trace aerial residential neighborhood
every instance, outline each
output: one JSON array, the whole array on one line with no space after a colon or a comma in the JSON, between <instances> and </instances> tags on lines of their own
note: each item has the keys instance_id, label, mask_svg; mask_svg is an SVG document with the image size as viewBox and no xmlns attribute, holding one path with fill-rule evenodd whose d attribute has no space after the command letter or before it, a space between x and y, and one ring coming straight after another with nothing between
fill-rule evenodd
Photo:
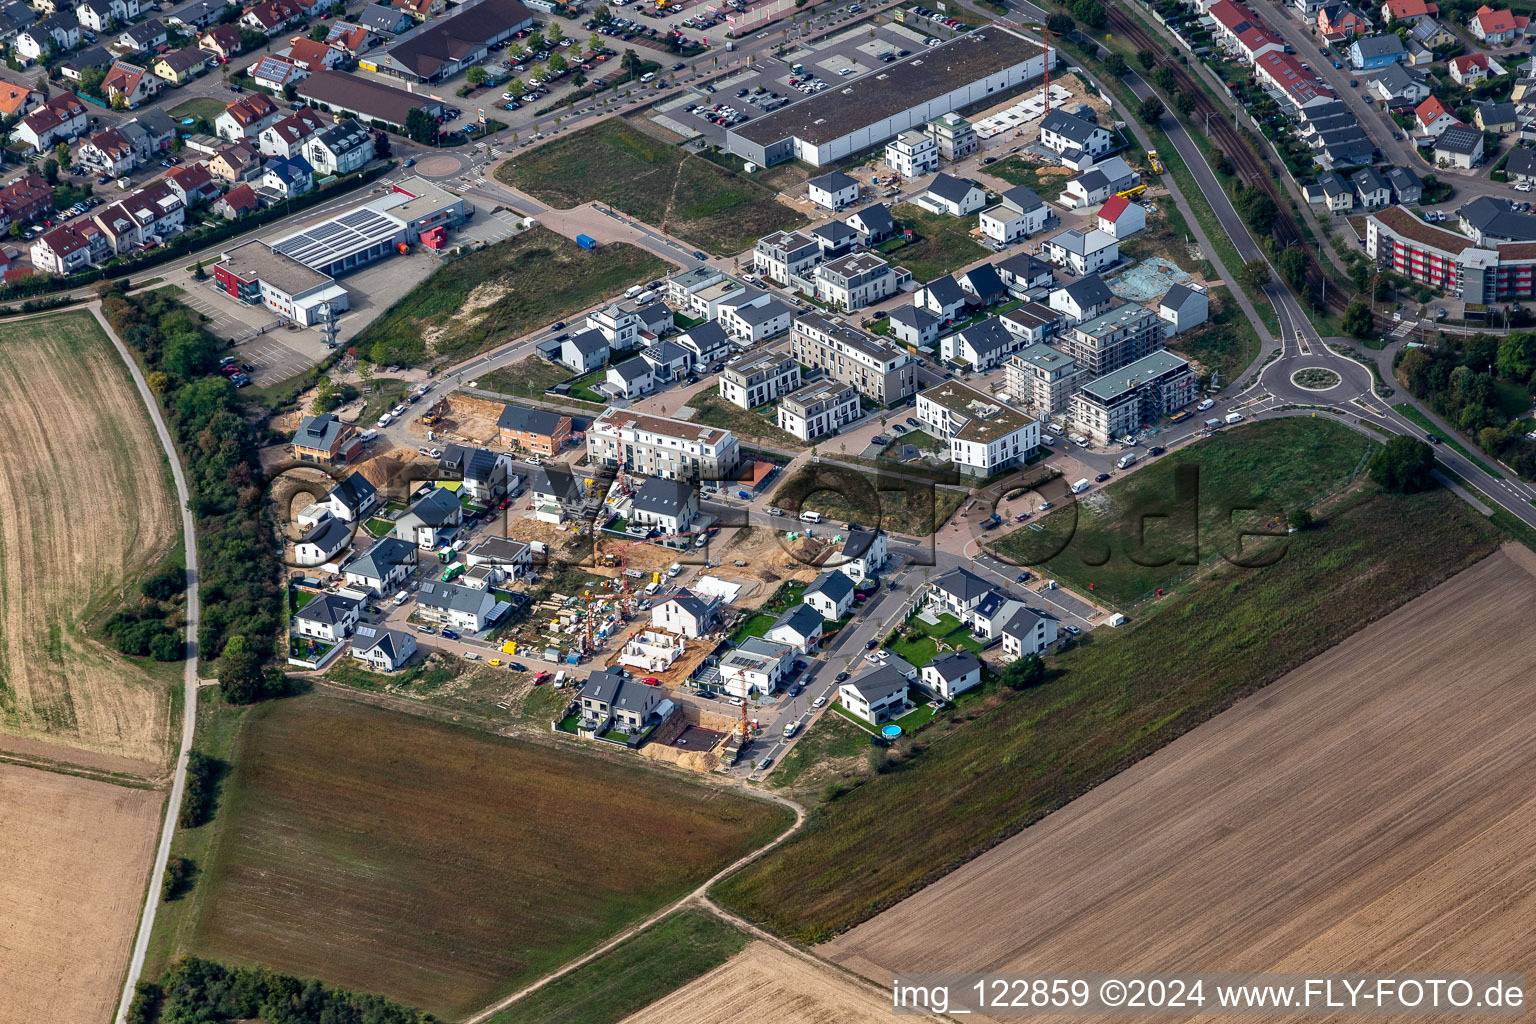
<instances>
[{"instance_id":1,"label":"aerial residential neighborhood","mask_svg":"<svg viewBox=\"0 0 1536 1024\"><path fill-rule=\"evenodd\" d=\"M906 0L381 0L1 1L0 397L11 414L0 506L0 839L6 857L0 1022L662 1022L790 1024L1019 1013L1222 1013L1231 1001L1310 1017L1362 1009L1316 998L1374 978L1373 1014L1452 1016L1522 1008L1532 933L1523 913L1536 586L1536 10L1525 0L1161 0L919 4Z\"/></svg>"}]
</instances>

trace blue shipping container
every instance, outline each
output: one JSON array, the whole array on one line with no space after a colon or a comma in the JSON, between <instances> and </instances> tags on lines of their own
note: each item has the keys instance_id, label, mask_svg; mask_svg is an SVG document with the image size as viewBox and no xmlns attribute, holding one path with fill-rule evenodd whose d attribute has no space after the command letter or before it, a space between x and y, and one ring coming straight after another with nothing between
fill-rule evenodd
<instances>
[{"instance_id":1,"label":"blue shipping container","mask_svg":"<svg viewBox=\"0 0 1536 1024\"><path fill-rule=\"evenodd\" d=\"M598 245L597 241L593 238L585 234L579 234L576 238L577 244L584 249L595 249Z\"/></svg>"}]
</instances>

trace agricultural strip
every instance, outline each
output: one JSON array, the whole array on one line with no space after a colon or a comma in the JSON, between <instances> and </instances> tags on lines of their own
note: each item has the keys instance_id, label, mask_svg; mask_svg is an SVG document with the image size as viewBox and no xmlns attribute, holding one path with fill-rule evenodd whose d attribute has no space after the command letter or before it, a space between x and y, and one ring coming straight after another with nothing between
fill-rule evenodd
<instances>
[{"instance_id":1,"label":"agricultural strip","mask_svg":"<svg viewBox=\"0 0 1536 1024\"><path fill-rule=\"evenodd\" d=\"M224 786L219 837L200 885L206 887L190 952L225 962L253 962L354 990L375 992L443 1016L460 1017L539 977L696 886L727 863L766 842L790 823L786 809L694 782L573 751L496 738L327 697L311 696L257 706L247 713Z\"/></svg>"},{"instance_id":2,"label":"agricultural strip","mask_svg":"<svg viewBox=\"0 0 1536 1024\"><path fill-rule=\"evenodd\" d=\"M146 878L150 870L163 793L0 763L0 863L9 867L0 877L0 985L0 1024L36 1024L40 1022L110 1021L120 991Z\"/></svg>"},{"instance_id":3,"label":"agricultural strip","mask_svg":"<svg viewBox=\"0 0 1536 1024\"><path fill-rule=\"evenodd\" d=\"M799 213L779 201L773 189L642 132L620 118L610 118L507 160L495 170L497 179L562 210L596 200L700 248L720 254L734 253L753 245L761 236L796 226L805 220Z\"/></svg>"},{"instance_id":4,"label":"agricultural strip","mask_svg":"<svg viewBox=\"0 0 1536 1024\"><path fill-rule=\"evenodd\" d=\"M1368 491L1338 502L1313 529L1288 537L1268 568L1247 569L1220 562L1201 586L1155 607L1138 625L1086 642L1053 661L1047 680L910 755L898 769L876 777L818 809L800 834L713 888L716 898L751 919L804 942L828 939L947 874L1390 611L1490 553L1501 539L1495 529L1445 490L1400 499Z\"/></svg>"},{"instance_id":5,"label":"agricultural strip","mask_svg":"<svg viewBox=\"0 0 1536 1024\"><path fill-rule=\"evenodd\" d=\"M506 240L454 260L413 289L353 340L353 345L379 365L394 363L421 365L466 358L623 293L628 286L665 275L673 266L636 246L615 242L590 251L544 227L535 227Z\"/></svg>"},{"instance_id":6,"label":"agricultural strip","mask_svg":"<svg viewBox=\"0 0 1536 1024\"><path fill-rule=\"evenodd\" d=\"M1039 824L831 944L830 956L873 977L889 978L888 970L1028 971L1069 963L1079 970L1154 971L1183 963L1203 971L1370 972L1381 968L1471 970L1480 965L1529 963L1536 950L1530 923L1533 827L1536 823L1536 738L1526 726L1536 708L1529 666L1536 655L1536 554L1510 544L1226 711Z\"/></svg>"},{"instance_id":7,"label":"agricultural strip","mask_svg":"<svg viewBox=\"0 0 1536 1024\"><path fill-rule=\"evenodd\" d=\"M147 774L158 772L169 755L170 693L178 669L124 658L90 634L95 621L109 614L179 539L175 505L163 453L129 373L96 323L87 313L0 324L0 403L8 412L6 456L0 463L0 732L21 738L29 756L43 752L38 743L54 744L50 757Z\"/></svg>"}]
</instances>

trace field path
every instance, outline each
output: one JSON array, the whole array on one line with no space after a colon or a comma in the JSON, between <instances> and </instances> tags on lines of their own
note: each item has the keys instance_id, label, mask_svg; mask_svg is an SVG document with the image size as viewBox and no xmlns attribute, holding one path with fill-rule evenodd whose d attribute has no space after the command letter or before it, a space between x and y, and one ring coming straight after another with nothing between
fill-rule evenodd
<instances>
[{"instance_id":1,"label":"field path","mask_svg":"<svg viewBox=\"0 0 1536 1024\"><path fill-rule=\"evenodd\" d=\"M187 763L195 732L198 689L198 653L197 640L200 616L199 572L194 522L189 508L190 494L179 456L156 400L132 355L101 313L98 301L87 307L113 343L129 371L148 412L171 469L181 516L187 577L186 606L186 641L187 657L184 664L181 738L170 792L166 802L159 842L145 890L143 909L116 1016L117 1024L123 1024L142 970L160 898L160 887L157 883L166 868L186 780Z\"/></svg>"},{"instance_id":2,"label":"field path","mask_svg":"<svg viewBox=\"0 0 1536 1024\"><path fill-rule=\"evenodd\" d=\"M467 1018L463 1024L481 1024L525 996L564 976L607 952L625 940L642 931L686 905L696 904L723 918L757 938L803 958L804 954L775 936L723 910L706 897L707 890L719 880L772 850L794 835L803 827L806 817L805 809L796 802L778 795L738 786L741 791L757 798L770 800L791 809L796 816L793 824L772 841L727 865L692 891L643 920L618 933L602 944L532 984L503 998Z\"/></svg>"}]
</instances>

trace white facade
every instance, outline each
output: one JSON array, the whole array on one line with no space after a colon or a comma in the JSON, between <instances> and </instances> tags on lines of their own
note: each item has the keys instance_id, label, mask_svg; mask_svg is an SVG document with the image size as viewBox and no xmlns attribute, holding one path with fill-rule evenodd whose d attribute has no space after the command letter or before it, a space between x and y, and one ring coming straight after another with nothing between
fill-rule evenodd
<instances>
[{"instance_id":1,"label":"white facade","mask_svg":"<svg viewBox=\"0 0 1536 1024\"><path fill-rule=\"evenodd\" d=\"M1043 204L1031 210L1023 211L1006 203L1002 203L982 211L979 217L979 227L985 236L1004 244L1010 244L1044 229L1050 217L1050 209Z\"/></svg>"},{"instance_id":2,"label":"white facade","mask_svg":"<svg viewBox=\"0 0 1536 1024\"><path fill-rule=\"evenodd\" d=\"M902 133L887 144L884 156L885 162L892 170L906 179L911 179L935 172L939 166L939 154L935 140L928 134L914 130Z\"/></svg>"}]
</instances>

